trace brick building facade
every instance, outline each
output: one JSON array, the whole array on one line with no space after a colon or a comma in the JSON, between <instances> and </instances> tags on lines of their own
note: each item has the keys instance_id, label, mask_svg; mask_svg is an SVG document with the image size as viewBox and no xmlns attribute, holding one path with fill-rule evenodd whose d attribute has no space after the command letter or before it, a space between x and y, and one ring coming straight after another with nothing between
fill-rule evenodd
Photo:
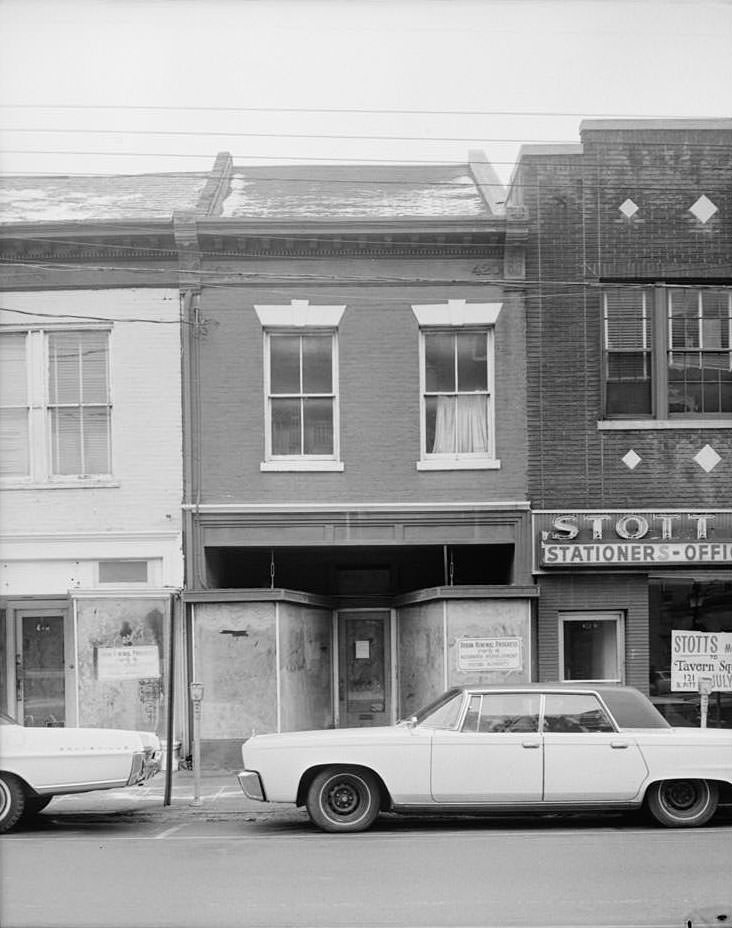
<instances>
[{"instance_id":1,"label":"brick building facade","mask_svg":"<svg viewBox=\"0 0 732 928\"><path fill-rule=\"evenodd\" d=\"M529 485L534 517L535 568L541 591L537 622L540 678L615 678L647 690L671 719L694 721L697 698L669 692L671 631L732 632L732 329L730 299L732 239L732 122L588 121L581 126L581 145L523 147L508 202L526 207L528 213L527 302ZM730 724L727 697L718 696L716 718Z\"/></svg>"},{"instance_id":2,"label":"brick building facade","mask_svg":"<svg viewBox=\"0 0 732 928\"><path fill-rule=\"evenodd\" d=\"M456 681L532 678L532 603L537 591L531 579L525 412L525 319L521 289L505 286L506 277L521 284L522 211L507 217L495 193L502 189L486 162L476 158L472 164L439 168L240 168L222 163L221 204L196 228L197 280L191 288L186 346L190 457L185 508L192 673L207 688L202 713L203 756L232 759L249 732L387 723L409 713Z\"/></svg>"}]
</instances>

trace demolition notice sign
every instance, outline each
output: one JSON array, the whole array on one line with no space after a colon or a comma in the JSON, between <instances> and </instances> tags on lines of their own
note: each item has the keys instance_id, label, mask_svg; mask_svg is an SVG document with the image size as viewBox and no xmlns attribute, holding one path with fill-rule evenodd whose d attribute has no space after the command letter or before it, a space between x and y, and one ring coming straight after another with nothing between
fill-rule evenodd
<instances>
[{"instance_id":1,"label":"demolition notice sign","mask_svg":"<svg viewBox=\"0 0 732 928\"><path fill-rule=\"evenodd\" d=\"M457 662L459 671L470 672L523 670L523 643L521 637L491 638L466 638L457 639L458 657Z\"/></svg>"},{"instance_id":2,"label":"demolition notice sign","mask_svg":"<svg viewBox=\"0 0 732 928\"><path fill-rule=\"evenodd\" d=\"M711 687L711 692L732 692L732 633L709 633L673 630L671 634L671 691L676 692L700 692L700 683Z\"/></svg>"}]
</instances>

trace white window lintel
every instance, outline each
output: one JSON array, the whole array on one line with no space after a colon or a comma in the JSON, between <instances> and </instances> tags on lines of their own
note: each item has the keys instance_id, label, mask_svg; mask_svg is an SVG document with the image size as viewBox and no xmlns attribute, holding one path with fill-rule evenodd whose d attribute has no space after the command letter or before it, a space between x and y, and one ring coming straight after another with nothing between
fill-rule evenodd
<instances>
[{"instance_id":1,"label":"white window lintel","mask_svg":"<svg viewBox=\"0 0 732 928\"><path fill-rule=\"evenodd\" d=\"M255 305L254 308L263 328L289 327L302 328L312 328L316 327L331 328L337 328L339 324L346 306L342 305L311 305L308 300L293 300L288 305Z\"/></svg>"},{"instance_id":2,"label":"white window lintel","mask_svg":"<svg viewBox=\"0 0 732 928\"><path fill-rule=\"evenodd\" d=\"M503 305L501 302L493 303L471 303L463 299L452 299L440 304L426 304L412 305L412 309L420 327L443 326L448 326L452 327L478 325L483 326L491 326L495 325Z\"/></svg>"}]
</instances>

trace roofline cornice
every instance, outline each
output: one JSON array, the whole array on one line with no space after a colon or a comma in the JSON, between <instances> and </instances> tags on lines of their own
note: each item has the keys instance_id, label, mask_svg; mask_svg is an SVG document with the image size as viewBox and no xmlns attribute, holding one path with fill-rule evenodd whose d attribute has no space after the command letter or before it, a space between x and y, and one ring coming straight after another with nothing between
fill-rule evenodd
<instances>
[{"instance_id":1,"label":"roofline cornice","mask_svg":"<svg viewBox=\"0 0 732 928\"><path fill-rule=\"evenodd\" d=\"M173 234L173 217L166 219L132 220L35 222L11 223L0 223L0 239L44 238L52 239L59 238L100 237L153 235L157 236L167 233Z\"/></svg>"},{"instance_id":2,"label":"roofline cornice","mask_svg":"<svg viewBox=\"0 0 732 928\"><path fill-rule=\"evenodd\" d=\"M293 235L332 234L336 235L351 234L381 234L385 233L414 234L428 233L467 234L505 231L507 219L503 216L481 219L398 219L288 220L221 218L198 219L199 234L226 235Z\"/></svg>"}]
</instances>

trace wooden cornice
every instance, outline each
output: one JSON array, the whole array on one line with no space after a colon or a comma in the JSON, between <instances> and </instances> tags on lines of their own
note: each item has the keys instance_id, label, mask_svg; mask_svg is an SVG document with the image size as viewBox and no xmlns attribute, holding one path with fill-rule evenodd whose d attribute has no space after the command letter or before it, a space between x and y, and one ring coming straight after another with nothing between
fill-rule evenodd
<instances>
[{"instance_id":1,"label":"wooden cornice","mask_svg":"<svg viewBox=\"0 0 732 928\"><path fill-rule=\"evenodd\" d=\"M195 252L203 259L348 257L381 258L503 258L505 246L521 240L525 234L523 216L496 217L486 220L444 219L395 219L324 221L284 221L227 219L204 217L195 211L174 216L170 220L87 222L16 223L0 226L0 262L37 261L83 264L102 260L105 264L122 265L131 261L169 264L181 260L181 249L185 252L183 264L191 271Z\"/></svg>"}]
</instances>

